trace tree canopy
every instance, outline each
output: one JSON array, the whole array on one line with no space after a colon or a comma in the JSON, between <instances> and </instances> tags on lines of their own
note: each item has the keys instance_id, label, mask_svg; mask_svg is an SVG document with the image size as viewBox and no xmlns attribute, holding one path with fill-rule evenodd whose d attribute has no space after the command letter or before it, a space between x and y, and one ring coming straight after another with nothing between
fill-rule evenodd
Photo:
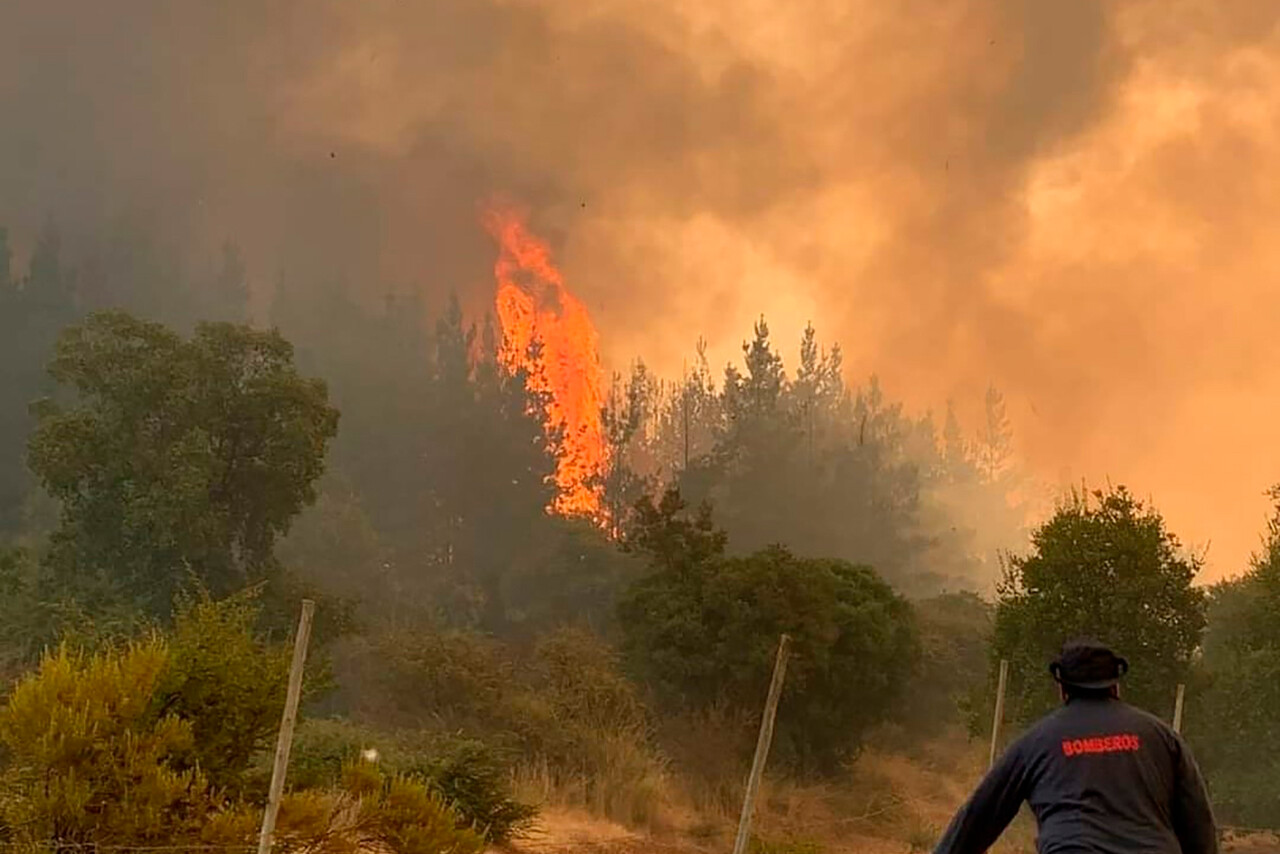
<instances>
[{"instance_id":1,"label":"tree canopy","mask_svg":"<svg viewBox=\"0 0 1280 854\"><path fill-rule=\"evenodd\" d=\"M1218 585L1212 590L1201 672L1193 685L1185 729L1208 773L1215 806L1227 821L1246 826L1280 827L1280 808L1274 795L1280 780L1275 756L1280 755L1280 486L1269 492L1276 505L1260 552L1254 556L1250 569L1239 578Z\"/></svg>"},{"instance_id":2,"label":"tree canopy","mask_svg":"<svg viewBox=\"0 0 1280 854\"><path fill-rule=\"evenodd\" d=\"M1065 641L1082 636L1099 639L1130 660L1131 672L1123 684L1126 698L1166 718L1171 714L1176 685L1186 678L1206 621L1204 592L1191 585L1200 567L1199 558L1184 552L1158 512L1120 487L1091 495L1075 494L1033 533L1031 552L1010 557L998 594L992 653L993 663L1004 657L1011 667L1007 707L1010 719L1024 723L1049 710L1057 699L1046 669Z\"/></svg>"},{"instance_id":3,"label":"tree canopy","mask_svg":"<svg viewBox=\"0 0 1280 854\"><path fill-rule=\"evenodd\" d=\"M636 490L675 485L692 503L711 502L734 554L746 554L779 542L800 556L837 558L872 566L901 591L927 596L945 589L987 589L995 579L995 552L1022 539L1019 509L1008 502L1020 478L1011 461L1010 430L1001 395L991 388L985 400L984 425L973 442L967 439L951 409L942 436L930 416L912 417L888 398L875 376L859 389L846 387L840 347L823 348L812 325L802 333L795 369L789 372L763 318L743 346L741 364L727 365L718 388L701 344L693 367L678 385L660 383L637 361L629 381L616 380L608 416L614 439L605 493L614 512L634 505Z\"/></svg>"},{"instance_id":4,"label":"tree canopy","mask_svg":"<svg viewBox=\"0 0 1280 854\"><path fill-rule=\"evenodd\" d=\"M630 667L669 707L703 709L722 704L741 710L758 711L769 683L780 634L792 635L793 653L779 719L779 748L785 757L808 770L830 770L857 751L863 733L888 712L913 669L919 649L911 607L870 569L836 559L799 558L778 545L741 557L723 555L720 542L697 521L681 520L684 504L669 494L637 540L653 548L654 571L630 587L619 608L624 649ZM684 559L675 554L681 544L693 547Z\"/></svg>"},{"instance_id":5,"label":"tree canopy","mask_svg":"<svg viewBox=\"0 0 1280 854\"><path fill-rule=\"evenodd\" d=\"M75 597L128 601L158 615L167 615L175 594L192 575L214 594L222 595L276 574L274 547L300 510L315 499L315 483L323 471L326 448L337 430L338 412L328 404L325 383L298 374L290 344L277 334L224 323L201 324L189 340L163 327L119 312L98 313L61 334L49 372L64 392L39 404L39 424L30 441L30 465L48 491L61 502L62 514L46 559L56 590Z\"/></svg>"}]
</instances>

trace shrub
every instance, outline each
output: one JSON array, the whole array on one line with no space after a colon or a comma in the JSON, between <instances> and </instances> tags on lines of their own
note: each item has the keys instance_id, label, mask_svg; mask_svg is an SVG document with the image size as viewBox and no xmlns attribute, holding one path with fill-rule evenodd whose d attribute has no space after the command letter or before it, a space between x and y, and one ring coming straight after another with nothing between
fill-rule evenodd
<instances>
[{"instance_id":1,"label":"shrub","mask_svg":"<svg viewBox=\"0 0 1280 854\"><path fill-rule=\"evenodd\" d=\"M545 771L560 790L602 815L631 824L651 824L663 797L665 764L654 750L646 711L633 684L622 672L618 655L597 635L585 628L567 626L542 637L535 645L531 669L532 690L549 714L546 725L528 737L526 750L539 755L546 762Z\"/></svg>"},{"instance_id":2,"label":"shrub","mask_svg":"<svg viewBox=\"0 0 1280 854\"><path fill-rule=\"evenodd\" d=\"M64 645L44 657L39 669L18 683L0 714L0 740L12 760L0 775L0 831L7 850L43 851L55 840L61 844L128 848L207 845L248 845L253 839L261 813L259 806L222 799L190 760L197 752L193 722L174 712L182 704L162 690L175 658L164 638L155 636L129 645L89 653ZM397 854L469 854L483 850L485 840L427 779L404 773L384 774L368 762L348 761L335 788L292 793L282 805L277 835L279 851L336 854L381 847ZM219 709L237 719L242 711L224 701ZM216 740L226 733L206 728Z\"/></svg>"},{"instance_id":3,"label":"shrub","mask_svg":"<svg viewBox=\"0 0 1280 854\"><path fill-rule=\"evenodd\" d=\"M384 774L375 765L357 760L344 764L339 785L327 790L309 790L287 794L282 801L276 827L274 850L286 854L356 854L363 851L384 851L393 854L478 854L485 849L485 838L470 828L425 782L407 775ZM259 811L243 806L214 815L203 830L202 843L221 848L249 848L256 834Z\"/></svg>"},{"instance_id":4,"label":"shrub","mask_svg":"<svg viewBox=\"0 0 1280 854\"><path fill-rule=\"evenodd\" d=\"M93 653L77 652L64 645L44 657L37 671L20 680L0 714L0 739L12 759L0 778L0 823L9 828L11 845L35 847L50 840L101 845L187 842L196 839L200 821L213 805L204 776L197 769L181 767L180 758L193 750L192 725L156 704L156 694L170 660L165 643L157 637L124 648Z\"/></svg>"},{"instance_id":5,"label":"shrub","mask_svg":"<svg viewBox=\"0 0 1280 854\"><path fill-rule=\"evenodd\" d=\"M510 763L493 750L477 740L460 741L429 759L406 762L403 770L423 780L468 823L492 842L503 843L523 834L531 825L538 811L535 807L516 801L511 795Z\"/></svg>"},{"instance_id":6,"label":"shrub","mask_svg":"<svg viewBox=\"0 0 1280 854\"><path fill-rule=\"evenodd\" d=\"M40 639L47 634L45 621L36 591L37 580L35 563L25 551L0 545L0 682L4 683L0 690L1 697L11 680L30 664L38 653Z\"/></svg>"},{"instance_id":7,"label":"shrub","mask_svg":"<svg viewBox=\"0 0 1280 854\"><path fill-rule=\"evenodd\" d=\"M161 709L189 722L194 738L186 763L200 768L214 787L240 793L255 753L271 744L278 727L285 699L291 651L287 645L271 643L253 631L259 612L256 589L215 602L205 594L180 600L169 639L169 664L156 690Z\"/></svg>"},{"instance_id":8,"label":"shrub","mask_svg":"<svg viewBox=\"0 0 1280 854\"><path fill-rule=\"evenodd\" d=\"M341 670L352 676L357 720L385 727L462 735L485 744L484 763L503 761L507 755L523 754L545 770L547 794L551 786L624 821L646 821L654 809L664 766L652 749L644 710L634 685L622 674L616 654L589 629L561 629L538 640L530 654L519 658L512 648L474 632L435 629L390 633L372 640L348 643ZM471 769L462 777L501 802L506 792L471 775L480 756L463 752L428 753L419 771L443 781L451 758ZM507 805L495 814L480 800L468 809L479 825L518 818L517 805ZM453 794L461 799L467 787L456 787Z\"/></svg>"},{"instance_id":9,"label":"shrub","mask_svg":"<svg viewBox=\"0 0 1280 854\"><path fill-rule=\"evenodd\" d=\"M484 838L478 833L459 826L459 820L439 794L433 792L425 782L410 776L397 775L381 778L374 790L364 789L359 800L358 821L366 829L360 834L365 840L382 843L398 854L477 854L486 848Z\"/></svg>"},{"instance_id":10,"label":"shrub","mask_svg":"<svg viewBox=\"0 0 1280 854\"><path fill-rule=\"evenodd\" d=\"M291 755L290 778L293 787L320 789L334 787L341 781L344 768L361 758L365 750L375 750L377 765L391 773L408 774L426 782L469 825L497 844L524 834L538 811L533 807L516 801L511 795L510 758L498 750L474 739L426 733L388 733L337 720L307 721L298 731Z\"/></svg>"},{"instance_id":11,"label":"shrub","mask_svg":"<svg viewBox=\"0 0 1280 854\"><path fill-rule=\"evenodd\" d=\"M413 630L393 630L345 644L338 662L339 678L348 696L348 704L360 719L383 727L428 729L511 734L523 716L518 713L520 687L510 652L499 642L475 632L426 626Z\"/></svg>"},{"instance_id":12,"label":"shrub","mask_svg":"<svg viewBox=\"0 0 1280 854\"><path fill-rule=\"evenodd\" d=\"M771 677L779 636L785 632L793 636L792 656L777 725L778 755L802 770L829 772L857 752L864 731L887 715L913 668L917 653L916 630L910 606L871 570L841 561L799 558L778 546L744 557L675 562L634 585L621 605L620 618L629 664L669 709L709 708L720 704L758 716Z\"/></svg>"},{"instance_id":13,"label":"shrub","mask_svg":"<svg viewBox=\"0 0 1280 854\"><path fill-rule=\"evenodd\" d=\"M595 734L603 730L625 733L641 741L647 740L647 723L645 710L634 685L622 672L617 654L595 634L583 628L562 628L539 639L534 649L532 673L536 695L548 706L553 725L534 735L538 743L533 745L547 757L566 765L591 766Z\"/></svg>"}]
</instances>

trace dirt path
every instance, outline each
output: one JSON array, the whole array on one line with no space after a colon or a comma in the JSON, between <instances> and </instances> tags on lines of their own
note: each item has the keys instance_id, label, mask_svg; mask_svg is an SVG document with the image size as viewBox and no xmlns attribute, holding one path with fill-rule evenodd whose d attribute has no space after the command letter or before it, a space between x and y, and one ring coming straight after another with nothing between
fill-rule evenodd
<instances>
[{"instance_id":1,"label":"dirt path","mask_svg":"<svg viewBox=\"0 0 1280 854\"><path fill-rule=\"evenodd\" d=\"M708 854L707 850L685 843L666 842L645 837L619 825L581 813L552 809L542 815L538 828L528 839L522 840L511 847L508 854Z\"/></svg>"}]
</instances>

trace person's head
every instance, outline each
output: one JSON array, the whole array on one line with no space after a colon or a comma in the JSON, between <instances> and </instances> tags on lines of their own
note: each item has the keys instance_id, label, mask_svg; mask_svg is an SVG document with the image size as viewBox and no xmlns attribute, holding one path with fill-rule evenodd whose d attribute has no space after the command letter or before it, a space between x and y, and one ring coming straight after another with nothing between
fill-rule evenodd
<instances>
[{"instance_id":1,"label":"person's head","mask_svg":"<svg viewBox=\"0 0 1280 854\"><path fill-rule=\"evenodd\" d=\"M1048 668L1058 684L1064 703L1075 699L1091 699L1118 698L1120 692L1119 683L1128 670L1128 660L1114 654L1107 646L1093 640L1081 639L1067 642L1063 647L1059 656Z\"/></svg>"}]
</instances>

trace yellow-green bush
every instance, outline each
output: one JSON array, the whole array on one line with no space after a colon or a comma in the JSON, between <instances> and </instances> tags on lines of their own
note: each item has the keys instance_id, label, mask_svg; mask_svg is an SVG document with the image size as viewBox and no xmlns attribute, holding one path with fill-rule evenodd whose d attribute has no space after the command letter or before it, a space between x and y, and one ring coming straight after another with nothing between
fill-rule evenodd
<instances>
[{"instance_id":1,"label":"yellow-green bush","mask_svg":"<svg viewBox=\"0 0 1280 854\"><path fill-rule=\"evenodd\" d=\"M525 833L538 810L512 798L510 772L513 755L476 739L462 737L454 733L414 731L382 731L339 720L307 720L296 733L291 757L290 780L295 787L328 788L337 785L344 778L344 769L367 749L376 751L378 767L389 773L409 774L426 782L466 823L481 831L490 842L501 844Z\"/></svg>"},{"instance_id":2,"label":"yellow-green bush","mask_svg":"<svg viewBox=\"0 0 1280 854\"><path fill-rule=\"evenodd\" d=\"M260 611L256 589L215 602L206 595L179 601L172 630L167 634L170 662L157 688L158 701L168 711L191 724L193 739L185 763L199 767L215 788L235 795L242 792L253 755L270 745L277 728L284 703L291 653L289 645L270 642L253 630Z\"/></svg>"},{"instance_id":3,"label":"yellow-green bush","mask_svg":"<svg viewBox=\"0 0 1280 854\"><path fill-rule=\"evenodd\" d=\"M0 849L40 853L56 843L106 846L247 845L253 842L261 816L261 804L232 798L230 790L212 785L203 763L234 777L247 762L246 755L262 738L264 708L273 704L286 673L274 671L271 653L252 638L242 605L204 602L181 619L172 636L153 634L129 644L104 645L90 652L65 644L46 654L37 669L18 681L0 710L0 750L7 758L0 776ZM393 854L470 854L482 850L483 840L424 779L383 775L373 766L350 765L335 788L296 792L281 807L278 850L330 854L352 854L370 842Z\"/></svg>"},{"instance_id":4,"label":"yellow-green bush","mask_svg":"<svg viewBox=\"0 0 1280 854\"><path fill-rule=\"evenodd\" d=\"M12 846L34 846L50 840L104 844L136 844L196 838L201 820L213 807L204 776L195 768L182 769L175 759L193 748L191 724L156 707L156 690L170 661L165 642L154 638L120 649L88 654L63 646L45 656L38 670L18 682L0 713L0 738L11 761L0 777L0 822L6 827Z\"/></svg>"}]
</instances>

